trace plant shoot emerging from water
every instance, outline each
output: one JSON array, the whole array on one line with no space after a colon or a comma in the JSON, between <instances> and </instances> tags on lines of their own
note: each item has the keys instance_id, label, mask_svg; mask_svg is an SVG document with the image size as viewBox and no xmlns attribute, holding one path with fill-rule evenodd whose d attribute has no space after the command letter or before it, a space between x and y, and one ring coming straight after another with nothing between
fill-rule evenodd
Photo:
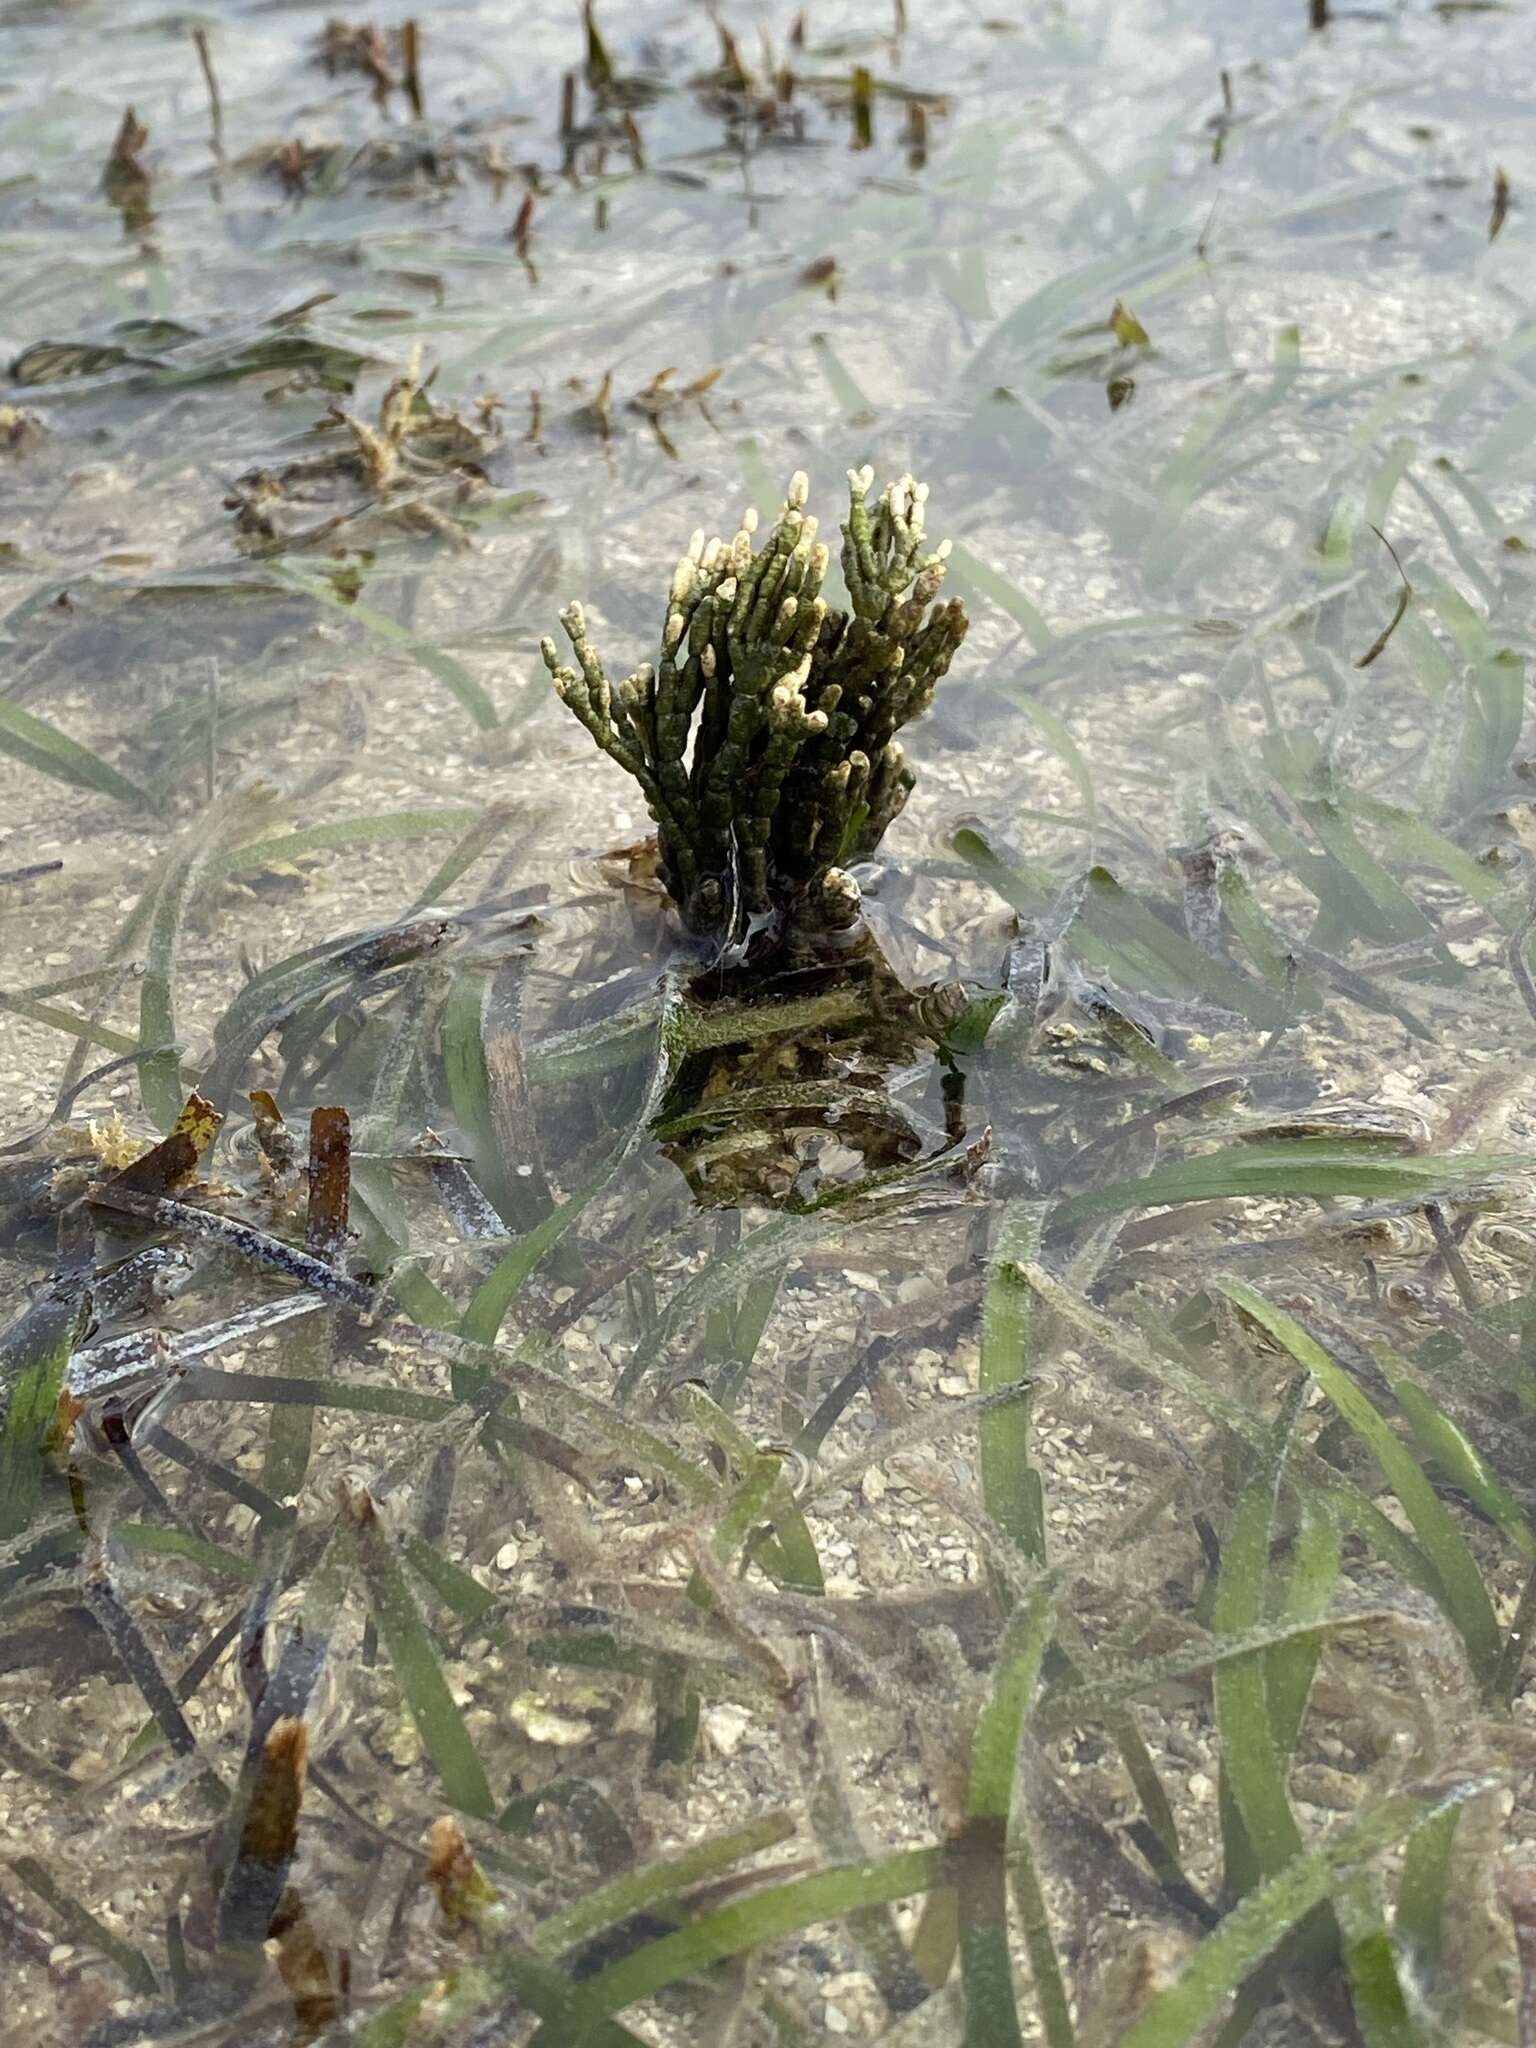
<instances>
[{"instance_id":1,"label":"plant shoot emerging from water","mask_svg":"<svg viewBox=\"0 0 1536 2048\"><path fill-rule=\"evenodd\" d=\"M588 637L582 607L573 603L560 616L578 666L562 665L553 639L541 643L557 692L603 749L635 778L656 824L661 877L689 931L728 944L752 921L771 920L809 932L845 930L858 919L861 895L848 866L872 855L914 785L896 732L925 710L965 636L968 620L959 600L936 603L950 544L929 551L925 529L926 486L905 475L869 504L873 471L849 471L850 503L840 556L853 611L830 610L819 594L830 557L806 508L808 478L797 472L774 525L755 550L756 513L748 511L730 543L696 532L671 581L658 665L645 664L614 688Z\"/></svg>"}]
</instances>

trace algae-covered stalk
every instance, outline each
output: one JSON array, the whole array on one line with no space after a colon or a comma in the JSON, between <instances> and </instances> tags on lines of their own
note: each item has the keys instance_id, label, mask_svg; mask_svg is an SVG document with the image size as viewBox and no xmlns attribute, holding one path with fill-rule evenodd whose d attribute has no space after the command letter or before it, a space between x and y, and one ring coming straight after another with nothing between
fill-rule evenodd
<instances>
[{"instance_id":1,"label":"algae-covered stalk","mask_svg":"<svg viewBox=\"0 0 1536 2048\"><path fill-rule=\"evenodd\" d=\"M661 876L689 930L722 941L771 916L808 931L846 929L859 915L859 887L845 867L872 854L905 802L914 780L895 734L928 706L967 631L960 601L936 602L950 544L927 550L925 486L903 476L870 505L873 472L849 471L850 505L840 554L852 612L830 610L819 594L830 556L806 510L808 479L797 472L773 527L755 549L756 515L749 511L730 543L695 533L671 580L658 663L643 665L614 688L589 639L581 606L573 603L560 616L578 666L562 665L553 640L541 644L557 690L600 747L635 777L657 826Z\"/></svg>"}]
</instances>

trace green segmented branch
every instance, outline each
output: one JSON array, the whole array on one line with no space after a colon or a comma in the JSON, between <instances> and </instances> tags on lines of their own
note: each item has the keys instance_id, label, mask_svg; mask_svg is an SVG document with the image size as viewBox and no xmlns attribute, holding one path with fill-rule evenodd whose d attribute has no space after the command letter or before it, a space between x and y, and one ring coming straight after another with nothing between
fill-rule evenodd
<instances>
[{"instance_id":1,"label":"green segmented branch","mask_svg":"<svg viewBox=\"0 0 1536 2048\"><path fill-rule=\"evenodd\" d=\"M914 781L895 733L928 708L966 633L967 617L960 601L937 602L950 543L928 551L925 527L927 487L904 475L870 504L873 471L849 471L850 503L840 556L854 612L830 611L820 594L830 555L807 512L808 478L797 472L772 528L756 548L757 515L749 509L730 542L695 532L670 581L658 659L612 687L576 603L560 614L577 666L562 665L552 639L541 644L557 692L599 746L635 779L657 828L660 876L690 931L727 943L743 915L812 930L845 929L859 917L860 891L845 865L870 857L903 807Z\"/></svg>"}]
</instances>

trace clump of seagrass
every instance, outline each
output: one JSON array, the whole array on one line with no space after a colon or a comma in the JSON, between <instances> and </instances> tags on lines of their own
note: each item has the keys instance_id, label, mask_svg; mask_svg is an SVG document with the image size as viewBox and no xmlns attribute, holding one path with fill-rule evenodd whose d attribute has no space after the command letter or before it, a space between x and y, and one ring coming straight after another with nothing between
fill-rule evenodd
<instances>
[{"instance_id":1,"label":"clump of seagrass","mask_svg":"<svg viewBox=\"0 0 1536 2048\"><path fill-rule=\"evenodd\" d=\"M928 707L969 623L959 600L936 603L950 543L928 552L925 531L926 486L903 476L870 505L872 470L849 471L850 503L840 556L853 612L830 610L819 594L830 556L805 512L808 478L798 472L764 545L754 551L755 513L748 510L732 542L695 534L670 584L659 664L645 664L613 688L589 639L579 603L560 614L578 666L563 666L551 638L541 644L556 690L601 747L636 779L656 826L660 875L689 931L725 944L768 922L809 933L847 930L859 917L860 891L847 867L872 855L915 782L895 734Z\"/></svg>"}]
</instances>

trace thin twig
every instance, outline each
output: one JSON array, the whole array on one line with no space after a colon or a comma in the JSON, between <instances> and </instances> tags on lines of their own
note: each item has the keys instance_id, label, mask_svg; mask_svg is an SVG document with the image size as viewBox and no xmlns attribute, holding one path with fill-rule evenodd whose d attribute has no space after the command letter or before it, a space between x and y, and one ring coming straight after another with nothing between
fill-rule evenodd
<instances>
[{"instance_id":1,"label":"thin twig","mask_svg":"<svg viewBox=\"0 0 1536 2048\"><path fill-rule=\"evenodd\" d=\"M1204 261L1208 250L1211 230L1216 218L1221 196L1219 192L1213 202L1196 245L1195 252L1197 259Z\"/></svg>"},{"instance_id":2,"label":"thin twig","mask_svg":"<svg viewBox=\"0 0 1536 2048\"><path fill-rule=\"evenodd\" d=\"M1371 529L1389 552L1398 571L1402 585L1392 617L1383 631L1364 654L1355 664L1356 670L1363 670L1372 664L1382 653L1405 614L1413 594L1412 588L1397 552L1385 535L1378 527L1372 525Z\"/></svg>"},{"instance_id":3,"label":"thin twig","mask_svg":"<svg viewBox=\"0 0 1536 2048\"><path fill-rule=\"evenodd\" d=\"M191 32L207 88L210 108L212 146L216 155L223 158L223 124L222 101L206 29L201 25L193 25Z\"/></svg>"}]
</instances>

